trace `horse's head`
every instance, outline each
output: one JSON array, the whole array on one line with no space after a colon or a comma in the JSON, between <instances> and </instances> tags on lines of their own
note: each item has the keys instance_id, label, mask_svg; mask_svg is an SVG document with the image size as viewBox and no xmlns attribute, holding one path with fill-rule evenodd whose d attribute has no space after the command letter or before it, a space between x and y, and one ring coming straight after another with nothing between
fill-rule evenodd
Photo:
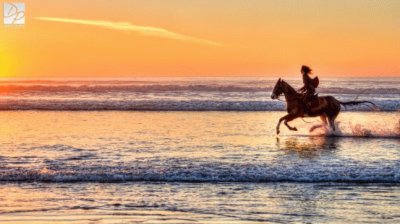
<instances>
[{"instance_id":1,"label":"horse's head","mask_svg":"<svg viewBox=\"0 0 400 224\"><path fill-rule=\"evenodd\" d=\"M279 78L272 92L271 97L272 99L276 99L281 95L282 95L284 91L284 86L283 88L284 81Z\"/></svg>"}]
</instances>

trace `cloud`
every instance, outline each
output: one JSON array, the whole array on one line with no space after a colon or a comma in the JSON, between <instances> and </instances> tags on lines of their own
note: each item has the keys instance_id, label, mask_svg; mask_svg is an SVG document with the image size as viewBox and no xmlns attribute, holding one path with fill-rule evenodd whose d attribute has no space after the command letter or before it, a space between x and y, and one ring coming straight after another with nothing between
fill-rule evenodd
<instances>
[{"instance_id":1,"label":"cloud","mask_svg":"<svg viewBox=\"0 0 400 224\"><path fill-rule=\"evenodd\" d=\"M201 44L216 46L221 46L221 44L210 40L199 38L178 33L165 29L156 27L135 25L128 22L116 22L97 20L70 19L68 18L44 17L35 17L35 19L47 21L67 23L80 24L85 25L102 27L110 29L128 31L136 32L142 35L149 36L153 36L170 39L183 41Z\"/></svg>"}]
</instances>

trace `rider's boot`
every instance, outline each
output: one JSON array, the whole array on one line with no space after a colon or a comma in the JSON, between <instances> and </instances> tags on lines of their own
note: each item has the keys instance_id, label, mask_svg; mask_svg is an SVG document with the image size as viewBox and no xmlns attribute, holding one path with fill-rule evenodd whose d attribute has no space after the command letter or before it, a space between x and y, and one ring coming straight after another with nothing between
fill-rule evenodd
<instances>
[{"instance_id":1,"label":"rider's boot","mask_svg":"<svg viewBox=\"0 0 400 224\"><path fill-rule=\"evenodd\" d=\"M306 97L303 101L304 114L308 115L307 114L309 113L309 107L310 109L309 104L309 102L308 102Z\"/></svg>"}]
</instances>

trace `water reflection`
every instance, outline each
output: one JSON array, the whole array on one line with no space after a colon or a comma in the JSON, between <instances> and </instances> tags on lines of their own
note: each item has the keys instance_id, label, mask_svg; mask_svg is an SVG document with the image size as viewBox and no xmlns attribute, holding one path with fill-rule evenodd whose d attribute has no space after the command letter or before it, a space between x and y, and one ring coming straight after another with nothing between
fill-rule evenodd
<instances>
[{"instance_id":1,"label":"water reflection","mask_svg":"<svg viewBox=\"0 0 400 224\"><path fill-rule=\"evenodd\" d=\"M307 184L297 185L282 183L274 186L271 195L275 195L282 198L282 200L277 200L277 206L281 208L281 212L289 216L288 220L281 220L284 221L290 221L290 220L299 222L310 223L314 222L319 218L323 217L323 210L320 206L319 202L321 195L320 188L319 190L318 185Z\"/></svg>"},{"instance_id":2,"label":"water reflection","mask_svg":"<svg viewBox=\"0 0 400 224\"><path fill-rule=\"evenodd\" d=\"M295 136L283 139L277 138L277 147L281 150L285 151L288 154L296 154L301 157L310 158L314 158L320 156L318 155L329 153L329 154L333 153L339 148L338 145L339 138L334 137L318 136L302 137Z\"/></svg>"}]
</instances>

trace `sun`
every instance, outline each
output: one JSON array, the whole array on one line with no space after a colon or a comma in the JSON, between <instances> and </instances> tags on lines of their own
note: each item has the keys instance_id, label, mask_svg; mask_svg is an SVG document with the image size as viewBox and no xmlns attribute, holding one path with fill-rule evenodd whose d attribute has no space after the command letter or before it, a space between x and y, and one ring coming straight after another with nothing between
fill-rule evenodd
<instances>
[{"instance_id":1,"label":"sun","mask_svg":"<svg viewBox=\"0 0 400 224\"><path fill-rule=\"evenodd\" d=\"M12 55L6 53L5 49L2 47L0 47L0 78L8 78L13 76L14 72L14 68L13 64Z\"/></svg>"}]
</instances>

